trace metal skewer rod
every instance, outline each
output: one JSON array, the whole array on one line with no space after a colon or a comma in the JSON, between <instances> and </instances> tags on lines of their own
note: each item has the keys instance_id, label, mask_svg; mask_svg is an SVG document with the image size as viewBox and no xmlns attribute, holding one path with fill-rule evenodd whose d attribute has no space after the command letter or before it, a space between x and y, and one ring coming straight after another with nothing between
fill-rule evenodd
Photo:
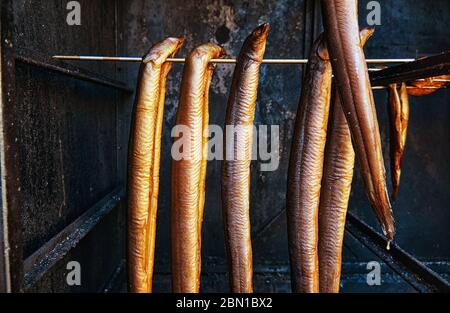
<instances>
[{"instance_id":1,"label":"metal skewer rod","mask_svg":"<svg viewBox=\"0 0 450 313\"><path fill-rule=\"evenodd\" d=\"M64 55L56 55L52 58L60 60L69 60L92 61L111 61L134 62L142 62L142 57L125 57L95 56L86 56ZM265 59L261 62L264 64L305 64L309 61L306 59ZM380 64L385 63L403 63L415 61L412 57L407 59L366 59L367 63L376 63ZM210 62L213 63L236 63L236 59L211 59ZM184 63L186 58L168 58L166 62L180 63Z\"/></svg>"},{"instance_id":2,"label":"metal skewer rod","mask_svg":"<svg viewBox=\"0 0 450 313\"><path fill-rule=\"evenodd\" d=\"M447 89L447 87L443 86L444 87L428 86L417 87L413 86L407 86L407 89ZM385 89L388 87L384 86L373 86L372 89L375 90L380 90Z\"/></svg>"},{"instance_id":3,"label":"metal skewer rod","mask_svg":"<svg viewBox=\"0 0 450 313\"><path fill-rule=\"evenodd\" d=\"M450 82L450 79L437 79L433 78L432 81L435 82ZM416 79L418 80L414 80L417 81L426 81L426 79Z\"/></svg>"},{"instance_id":4,"label":"metal skewer rod","mask_svg":"<svg viewBox=\"0 0 450 313\"><path fill-rule=\"evenodd\" d=\"M56 55L52 57L53 59L64 60L93 61L112 61L135 62L142 62L142 57L125 57L95 56L88 56L84 55L80 56L72 55ZM306 59L265 59L261 62L264 64L305 64L309 61ZM407 59L366 59L367 63L377 64L388 63L405 63L415 61L415 59L411 58L410 59L406 58ZM211 59L210 62L215 63L230 64L237 63L236 59ZM180 63L184 63L186 58L168 58L166 62ZM430 86L416 87L408 86L408 88L425 89L447 89L444 87L438 87ZM375 90L382 89L386 89L386 86L375 86L371 88ZM368 71L378 71L384 68L369 68ZM433 81L448 82L450 80L443 79L436 79ZM421 80L426 80L424 79L418 79Z\"/></svg>"}]
</instances>

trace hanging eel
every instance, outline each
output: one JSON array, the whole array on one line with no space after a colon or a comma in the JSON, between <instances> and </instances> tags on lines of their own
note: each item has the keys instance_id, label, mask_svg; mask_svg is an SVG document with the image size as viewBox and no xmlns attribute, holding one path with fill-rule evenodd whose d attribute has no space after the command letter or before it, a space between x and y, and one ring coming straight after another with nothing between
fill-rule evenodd
<instances>
[{"instance_id":1,"label":"hanging eel","mask_svg":"<svg viewBox=\"0 0 450 313\"><path fill-rule=\"evenodd\" d=\"M168 38L163 41L155 44L143 58L143 63L140 69L139 78L134 107L129 149L128 186L128 264L129 286L131 292L151 292L153 271L156 223L159 180L159 166L162 125L166 84L166 78L171 68L171 63L165 63L166 59L175 55L183 44L185 38Z\"/></svg>"},{"instance_id":2,"label":"hanging eel","mask_svg":"<svg viewBox=\"0 0 450 313\"><path fill-rule=\"evenodd\" d=\"M401 170L401 166L406 140L409 117L409 103L407 87L405 83L402 83L399 91L396 84L391 84L388 86L389 94L389 109L390 131L390 155L391 177L393 189L392 196L394 200L397 198L399 189Z\"/></svg>"},{"instance_id":3,"label":"hanging eel","mask_svg":"<svg viewBox=\"0 0 450 313\"><path fill-rule=\"evenodd\" d=\"M230 94L228 100L226 118L226 131L224 141L224 149L226 157L222 163L222 196L226 243L228 256L230 288L232 293L243 292L248 293L253 292L252 277L252 252L250 232L250 218L249 214L250 204L250 168L253 133L253 124L258 85L260 65L264 55L269 25L263 24L256 28L246 39L239 54L233 76ZM236 132L239 132L235 143L234 139L235 132L228 131L227 125L237 126ZM228 142L234 144L229 147Z\"/></svg>"},{"instance_id":4,"label":"hanging eel","mask_svg":"<svg viewBox=\"0 0 450 313\"><path fill-rule=\"evenodd\" d=\"M199 46L192 51L186 59L181 86L180 96L176 120L176 125L185 127L184 132L173 140L183 140L183 158L172 159L171 196L172 201L171 210L172 287L174 292L193 293L199 292L200 286L201 258L201 234L203 215L206 170L208 138L208 99L209 89L214 69L214 64L208 62L213 58L219 58L225 55L224 50L216 44L208 43Z\"/></svg>"},{"instance_id":5,"label":"hanging eel","mask_svg":"<svg viewBox=\"0 0 450 313\"><path fill-rule=\"evenodd\" d=\"M350 131L342 107L338 90L333 86L333 106L325 152L324 166L321 191L320 195L319 218L319 241L318 245L319 263L319 284L321 293L339 293L341 268L342 248L344 236L345 224L347 210L353 176L355 157L351 139ZM374 28L366 28L360 31L361 44L364 45L374 32Z\"/></svg>"},{"instance_id":6,"label":"hanging eel","mask_svg":"<svg viewBox=\"0 0 450 313\"><path fill-rule=\"evenodd\" d=\"M360 165L361 175L364 182L366 193L387 238L389 243L393 239L395 232L394 220L386 184L386 177L380 135L372 91L369 79L366 61L359 36L357 5L357 0L321 0L325 32L334 73L342 102L342 106L349 125L356 156Z\"/></svg>"},{"instance_id":7,"label":"hanging eel","mask_svg":"<svg viewBox=\"0 0 450 313\"><path fill-rule=\"evenodd\" d=\"M291 149L288 176L287 205L287 220L292 288L293 292L307 292L312 293L319 292L319 274L317 246L318 242L318 214L325 144L330 102L331 90L332 70L323 34L321 34L312 47L302 85L302 91L297 113L293 138Z\"/></svg>"},{"instance_id":8,"label":"hanging eel","mask_svg":"<svg viewBox=\"0 0 450 313\"><path fill-rule=\"evenodd\" d=\"M409 95L414 96L420 96L427 95L433 93L442 88L448 84L450 80L450 75L442 75L440 76L432 77L421 80L417 80L409 82L409 85L407 90Z\"/></svg>"}]
</instances>

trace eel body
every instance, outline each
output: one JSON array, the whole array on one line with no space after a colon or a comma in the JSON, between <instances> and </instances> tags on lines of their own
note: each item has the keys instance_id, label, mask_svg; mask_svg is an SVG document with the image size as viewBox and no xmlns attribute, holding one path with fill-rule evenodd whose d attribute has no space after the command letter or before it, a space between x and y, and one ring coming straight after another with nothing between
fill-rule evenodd
<instances>
[{"instance_id":1,"label":"eel body","mask_svg":"<svg viewBox=\"0 0 450 313\"><path fill-rule=\"evenodd\" d=\"M153 271L155 238L159 182L159 167L162 126L166 85L166 78L171 67L170 63L164 63L167 58L174 56L184 42L184 38L169 38L154 45L144 57L140 71L133 116L132 128L130 138L128 177L128 257L129 288L131 292L151 292Z\"/></svg>"},{"instance_id":2,"label":"eel body","mask_svg":"<svg viewBox=\"0 0 450 313\"><path fill-rule=\"evenodd\" d=\"M402 83L399 90L396 84L392 84L388 86L389 94L389 109L390 131L390 155L391 177L393 190L392 193L392 197L395 201L397 197L399 188L401 171L401 164L405 146L406 140L409 117L409 105L408 92L405 83Z\"/></svg>"},{"instance_id":3,"label":"eel body","mask_svg":"<svg viewBox=\"0 0 450 313\"><path fill-rule=\"evenodd\" d=\"M225 53L223 49L217 45L210 43L198 46L191 52L186 60L182 79L179 103L176 119L177 126L184 126L184 131L181 136L175 137L175 140L183 140L183 158L172 160L172 171L171 184L172 196L171 215L172 287L174 292L198 293L200 288L201 254L201 236L204 202L207 154L208 136L208 94L214 68L213 64L209 63L210 59L223 57Z\"/></svg>"},{"instance_id":4,"label":"eel body","mask_svg":"<svg viewBox=\"0 0 450 313\"><path fill-rule=\"evenodd\" d=\"M435 92L449 83L450 79L450 75L442 75L440 76L432 77L421 80L411 81L408 90L408 94L412 96L421 96L430 94Z\"/></svg>"},{"instance_id":5,"label":"eel body","mask_svg":"<svg viewBox=\"0 0 450 313\"><path fill-rule=\"evenodd\" d=\"M318 214L325 144L330 103L331 90L332 70L323 34L313 44L302 86L302 90L296 118L294 133L291 149L288 174L287 205L287 219L292 288L293 292L319 292L318 236Z\"/></svg>"},{"instance_id":6,"label":"eel body","mask_svg":"<svg viewBox=\"0 0 450 313\"><path fill-rule=\"evenodd\" d=\"M226 131L224 139L224 145L225 157L222 163L222 197L226 244L227 249L231 292L243 292L248 293L253 292L252 277L252 252L250 232L250 168L253 133L253 124L259 77L260 66L264 55L269 25L263 24L255 29L246 39L241 49L233 76L232 84L228 100L226 118ZM235 126L238 133L235 140L235 133L227 125Z\"/></svg>"},{"instance_id":7,"label":"eel body","mask_svg":"<svg viewBox=\"0 0 450 313\"><path fill-rule=\"evenodd\" d=\"M341 98L343 110L348 122L356 155L360 165L361 175L364 182L366 193L386 236L389 242L393 239L395 232L394 220L386 183L386 177L380 135L374 101L368 74L367 66L359 35L357 8L357 0L322 0L322 8L326 38L334 73Z\"/></svg>"},{"instance_id":8,"label":"eel body","mask_svg":"<svg viewBox=\"0 0 450 313\"><path fill-rule=\"evenodd\" d=\"M354 168L355 158L354 150L352 145L351 136L347 121L341 106L340 96L336 87L333 87L333 94L332 98L333 104L329 127L325 152L324 166L320 198L319 217L319 242L318 247L319 261L320 293L339 293L342 258L342 248L344 236L346 216L350 194ZM374 28L366 28L360 31L361 42L363 46L374 33Z\"/></svg>"}]
</instances>

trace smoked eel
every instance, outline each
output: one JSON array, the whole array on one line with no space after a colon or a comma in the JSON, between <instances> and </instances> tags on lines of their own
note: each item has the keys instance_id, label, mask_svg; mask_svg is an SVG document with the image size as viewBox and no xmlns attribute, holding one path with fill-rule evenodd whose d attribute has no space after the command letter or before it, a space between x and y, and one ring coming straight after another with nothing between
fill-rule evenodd
<instances>
[{"instance_id":1,"label":"smoked eel","mask_svg":"<svg viewBox=\"0 0 450 313\"><path fill-rule=\"evenodd\" d=\"M172 64L164 61L176 54L184 42L184 38L168 38L153 46L144 57L140 70L135 102L134 107L129 149L128 182L128 263L129 287L131 292L152 292L152 287L156 222L158 198L160 149L166 84L166 79Z\"/></svg>"},{"instance_id":2,"label":"smoked eel","mask_svg":"<svg viewBox=\"0 0 450 313\"><path fill-rule=\"evenodd\" d=\"M396 84L392 84L388 86L389 94L389 104L390 138L390 157L391 177L393 190L392 197L395 201L397 197L399 188L401 171L401 166L406 140L409 117L409 105L408 92L405 83L402 83L399 91Z\"/></svg>"},{"instance_id":3,"label":"smoked eel","mask_svg":"<svg viewBox=\"0 0 450 313\"><path fill-rule=\"evenodd\" d=\"M342 248L344 236L345 224L347 210L354 170L355 156L352 144L350 132L346 118L342 109L340 97L337 89L334 85L332 99L333 103L326 145L322 184L320 196L319 217L319 242L318 246L319 264L319 284L321 293L339 293L342 258ZM366 28L360 31L361 43L363 46L374 33L374 28Z\"/></svg>"},{"instance_id":4,"label":"smoked eel","mask_svg":"<svg viewBox=\"0 0 450 313\"><path fill-rule=\"evenodd\" d=\"M287 219L292 288L293 292L307 292L312 293L319 292L319 269L317 248L318 242L318 215L325 145L331 94L332 69L323 34L313 44L302 85L302 90L296 118L294 133L291 149L288 176L287 207Z\"/></svg>"},{"instance_id":5,"label":"smoked eel","mask_svg":"<svg viewBox=\"0 0 450 313\"><path fill-rule=\"evenodd\" d=\"M171 237L172 287L174 292L191 293L199 293L200 285L201 259L201 233L203 216L208 139L208 99L209 89L214 69L214 64L209 62L211 58L219 58L225 55L224 50L216 44L208 43L199 46L192 51L187 58L184 68L177 114L176 119L176 127L179 127L180 132L175 132L175 141L182 140L182 148L179 152L181 156L175 156L172 150L171 197L172 201L171 208Z\"/></svg>"},{"instance_id":6,"label":"smoked eel","mask_svg":"<svg viewBox=\"0 0 450 313\"><path fill-rule=\"evenodd\" d=\"M409 82L409 85L407 90L409 95L414 96L421 96L430 94L435 92L449 83L450 79L450 75L442 75L440 76L432 77L421 80L417 80Z\"/></svg>"},{"instance_id":7,"label":"smoked eel","mask_svg":"<svg viewBox=\"0 0 450 313\"><path fill-rule=\"evenodd\" d=\"M361 175L364 182L366 193L386 236L389 242L393 239L395 232L394 220L386 184L386 177L380 135L374 101L368 74L367 66L359 35L357 4L357 0L321 0L325 33L336 82L339 92L344 113L347 119L349 126L355 153L360 165Z\"/></svg>"},{"instance_id":8,"label":"smoked eel","mask_svg":"<svg viewBox=\"0 0 450 313\"><path fill-rule=\"evenodd\" d=\"M222 197L226 244L228 257L230 286L233 293L241 292L248 293L253 292L252 277L252 252L250 232L250 168L253 133L253 124L259 77L259 72L266 45L266 40L269 29L269 24L263 24L256 28L246 39L241 49L234 72L230 94L228 100L226 118L226 131L224 141L225 158L222 164ZM236 126L236 129L232 130L227 126ZM233 139L237 131L236 141Z\"/></svg>"}]
</instances>

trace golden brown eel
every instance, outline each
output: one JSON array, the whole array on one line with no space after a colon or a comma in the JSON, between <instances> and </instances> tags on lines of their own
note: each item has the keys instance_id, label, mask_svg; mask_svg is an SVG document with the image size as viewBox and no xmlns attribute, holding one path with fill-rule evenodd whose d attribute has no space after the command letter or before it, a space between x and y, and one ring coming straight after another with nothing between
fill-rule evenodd
<instances>
[{"instance_id":1,"label":"golden brown eel","mask_svg":"<svg viewBox=\"0 0 450 313\"><path fill-rule=\"evenodd\" d=\"M390 155L391 177L393 189L392 197L395 201L398 195L400 180L402 159L406 142L406 138L409 118L409 103L407 87L405 83L402 83L399 91L396 84L392 84L388 86L389 94L389 109L390 131Z\"/></svg>"},{"instance_id":2,"label":"golden brown eel","mask_svg":"<svg viewBox=\"0 0 450 313\"><path fill-rule=\"evenodd\" d=\"M128 178L128 263L129 285L131 292L152 292L153 265L159 180L159 171L160 149L165 93L166 78L172 63L164 63L167 58L174 56L184 42L184 38L168 38L154 45L144 57L140 72L134 107L132 127L130 138Z\"/></svg>"},{"instance_id":3,"label":"golden brown eel","mask_svg":"<svg viewBox=\"0 0 450 313\"><path fill-rule=\"evenodd\" d=\"M320 293L335 293L339 292L340 282L342 251L346 216L353 177L354 163L354 152L351 139L350 131L342 108L339 94L337 89L334 85L332 100L333 98L332 117L329 128L325 152L324 167L320 197L319 216L319 242L318 247L319 261ZM363 46L374 33L374 28L366 28L360 31L361 43Z\"/></svg>"},{"instance_id":4,"label":"golden brown eel","mask_svg":"<svg viewBox=\"0 0 450 313\"><path fill-rule=\"evenodd\" d=\"M393 238L395 233L394 220L386 184L386 177L380 135L374 101L368 74L367 66L359 35L357 8L357 0L321 0L322 12L326 37L334 73L342 102L342 106L349 125L354 149L360 165L361 175L363 179L367 195L386 236L390 242Z\"/></svg>"},{"instance_id":5,"label":"golden brown eel","mask_svg":"<svg viewBox=\"0 0 450 313\"><path fill-rule=\"evenodd\" d=\"M330 103L332 72L331 66L323 34L313 44L302 85L302 90L296 118L294 133L291 149L288 176L287 209L287 218L291 275L291 280L293 292L319 292L319 273L317 248L318 240L318 215L325 143Z\"/></svg>"},{"instance_id":6,"label":"golden brown eel","mask_svg":"<svg viewBox=\"0 0 450 313\"><path fill-rule=\"evenodd\" d=\"M208 62L213 58L220 58L225 54L223 49L217 45L210 43L199 46L192 51L186 59L181 86L179 103L176 120L177 126L182 125L190 131L175 139L182 140L187 143L183 146L184 158L172 160L171 196L172 200L171 216L172 286L174 292L183 292L195 293L199 292L200 284L201 258L201 229L203 214L205 186L206 158L208 139L208 98L209 88L215 64Z\"/></svg>"},{"instance_id":7,"label":"golden brown eel","mask_svg":"<svg viewBox=\"0 0 450 313\"><path fill-rule=\"evenodd\" d=\"M414 96L421 96L430 94L435 92L448 84L450 79L450 75L442 75L439 76L427 78L423 80L417 80L409 82L410 86L407 90L409 95Z\"/></svg>"},{"instance_id":8,"label":"golden brown eel","mask_svg":"<svg viewBox=\"0 0 450 313\"><path fill-rule=\"evenodd\" d=\"M228 100L225 125L237 126L239 134L233 146L227 147L227 140L231 143L229 136L234 136L234 132L226 132L224 140L224 147L225 155L230 154L222 163L222 197L226 244L228 256L230 288L232 293L243 292L248 293L253 292L252 275L252 252L250 232L250 218L249 214L250 204L250 168L253 133L253 124L259 77L260 66L264 55L269 25L263 24L256 28L246 39L239 54L233 76L230 94ZM242 158L238 155L242 153Z\"/></svg>"}]
</instances>

